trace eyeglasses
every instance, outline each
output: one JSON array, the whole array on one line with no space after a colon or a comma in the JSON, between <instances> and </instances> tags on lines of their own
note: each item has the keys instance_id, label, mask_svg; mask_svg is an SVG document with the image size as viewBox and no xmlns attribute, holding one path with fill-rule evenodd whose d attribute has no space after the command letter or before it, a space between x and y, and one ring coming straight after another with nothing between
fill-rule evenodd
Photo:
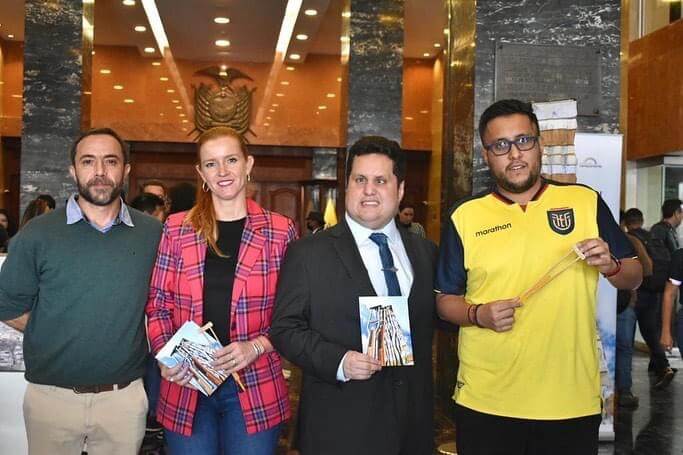
<instances>
[{"instance_id":1,"label":"eyeglasses","mask_svg":"<svg viewBox=\"0 0 683 455\"><path fill-rule=\"evenodd\" d=\"M497 156L502 156L509 153L513 144L516 146L519 151L527 151L532 149L537 144L539 137L537 136L521 136L514 140L500 139L493 143L492 144L484 145L484 148Z\"/></svg>"}]
</instances>

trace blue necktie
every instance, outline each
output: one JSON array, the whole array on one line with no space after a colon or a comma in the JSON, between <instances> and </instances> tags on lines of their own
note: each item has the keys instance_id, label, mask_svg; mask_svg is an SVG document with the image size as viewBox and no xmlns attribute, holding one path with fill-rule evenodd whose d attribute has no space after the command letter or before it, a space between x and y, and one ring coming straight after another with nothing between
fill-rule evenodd
<instances>
[{"instance_id":1,"label":"blue necktie","mask_svg":"<svg viewBox=\"0 0 683 455\"><path fill-rule=\"evenodd\" d=\"M369 238L379 247L379 252L388 292L388 296L401 296L401 291L396 273L397 269L394 267L394 263L392 255L388 245L388 237L383 233L372 233Z\"/></svg>"}]
</instances>

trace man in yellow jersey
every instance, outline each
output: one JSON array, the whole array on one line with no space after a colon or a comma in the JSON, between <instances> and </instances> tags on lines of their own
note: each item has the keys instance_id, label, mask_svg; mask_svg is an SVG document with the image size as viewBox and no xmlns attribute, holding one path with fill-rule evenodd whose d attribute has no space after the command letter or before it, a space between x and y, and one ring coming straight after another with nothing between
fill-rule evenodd
<instances>
[{"instance_id":1,"label":"man in yellow jersey","mask_svg":"<svg viewBox=\"0 0 683 455\"><path fill-rule=\"evenodd\" d=\"M487 108L480 120L479 131L484 149L483 156L497 185L491 191L458 201L444 226L436 281L438 314L442 318L460 326L458 353L460 363L455 392L458 453L462 455L596 454L598 450L598 430L601 418L600 381L596 326L596 293L598 273L602 273L614 287L631 290L641 284L642 272L631 246L598 193L584 185L555 183L540 178L542 148L540 143L538 121L529 104L515 100L501 100ZM578 262L522 302L519 297L532 286L559 260L571 251L574 244L587 258Z\"/></svg>"}]
</instances>

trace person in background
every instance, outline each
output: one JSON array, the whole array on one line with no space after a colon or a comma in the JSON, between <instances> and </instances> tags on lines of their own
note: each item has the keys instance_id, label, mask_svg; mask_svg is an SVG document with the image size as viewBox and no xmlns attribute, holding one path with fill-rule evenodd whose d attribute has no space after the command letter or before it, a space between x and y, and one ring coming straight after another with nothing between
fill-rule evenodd
<instances>
[{"instance_id":1,"label":"person in background","mask_svg":"<svg viewBox=\"0 0 683 455\"><path fill-rule=\"evenodd\" d=\"M56 202L54 198L51 195L47 194L41 194L36 198L42 200L48 205L49 210L55 210L56 206Z\"/></svg>"},{"instance_id":2,"label":"person in background","mask_svg":"<svg viewBox=\"0 0 683 455\"><path fill-rule=\"evenodd\" d=\"M165 202L162 198L152 193L142 193L131 201L130 206L153 217L157 218L160 222L164 222L166 217Z\"/></svg>"},{"instance_id":3,"label":"person in background","mask_svg":"<svg viewBox=\"0 0 683 455\"><path fill-rule=\"evenodd\" d=\"M290 417L289 401L280 357L268 339L280 265L289 244L297 235L294 223L286 217L264 209L246 196L247 186L254 163L242 137L231 128L217 127L202 133L198 139L196 168L198 175L197 203L190 211L173 214L166 221L151 282L147 307L149 340L154 354L158 352L184 323L191 320L200 325L212 322L222 348L217 351L215 368L238 374L247 390L240 392L232 375L208 397L191 387L188 368L185 364L170 368L160 364L162 380L156 419L164 426L167 444L171 454L272 455L275 451L282 423Z\"/></svg>"},{"instance_id":4,"label":"person in background","mask_svg":"<svg viewBox=\"0 0 683 455\"><path fill-rule=\"evenodd\" d=\"M165 211L164 219L169 215L171 207L170 199L167 186L163 182L159 180L148 180L142 187L140 193L146 193L153 194L161 198L164 202L164 213Z\"/></svg>"},{"instance_id":5,"label":"person in background","mask_svg":"<svg viewBox=\"0 0 683 455\"><path fill-rule=\"evenodd\" d=\"M426 233L423 226L419 223L414 221L415 210L415 206L408 202L402 202L399 208L398 219L401 226L405 227L408 231L413 233L423 238L426 238Z\"/></svg>"},{"instance_id":6,"label":"person in background","mask_svg":"<svg viewBox=\"0 0 683 455\"><path fill-rule=\"evenodd\" d=\"M0 225L0 253L6 253L9 240L9 235L7 231L4 226Z\"/></svg>"},{"instance_id":7,"label":"person in background","mask_svg":"<svg viewBox=\"0 0 683 455\"><path fill-rule=\"evenodd\" d=\"M10 238L14 235L15 229L11 221L11 219L7 210L3 208L0 208L0 226L4 228L7 232Z\"/></svg>"},{"instance_id":8,"label":"person in background","mask_svg":"<svg viewBox=\"0 0 683 455\"><path fill-rule=\"evenodd\" d=\"M36 217L42 215L51 211L46 201L40 198L36 198L30 202L26 208L22 217L19 229L23 229L27 223Z\"/></svg>"},{"instance_id":9,"label":"person in background","mask_svg":"<svg viewBox=\"0 0 683 455\"><path fill-rule=\"evenodd\" d=\"M315 211L310 211L307 216L305 222L306 220L306 225L311 234L312 235L322 231L325 225L323 216L321 212Z\"/></svg>"}]
</instances>

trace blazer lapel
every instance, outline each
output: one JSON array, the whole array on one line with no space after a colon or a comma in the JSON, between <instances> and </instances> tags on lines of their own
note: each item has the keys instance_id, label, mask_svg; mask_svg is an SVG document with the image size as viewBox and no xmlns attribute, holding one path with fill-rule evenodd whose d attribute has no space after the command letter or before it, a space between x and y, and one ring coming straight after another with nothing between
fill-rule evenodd
<instances>
[{"instance_id":1,"label":"blazer lapel","mask_svg":"<svg viewBox=\"0 0 683 455\"><path fill-rule=\"evenodd\" d=\"M342 263L348 274L356 285L359 296L377 296L373 287L357 246L354 238L347 224L344 220L333 228L331 233L334 238L334 245L337 253Z\"/></svg>"},{"instance_id":2,"label":"blazer lapel","mask_svg":"<svg viewBox=\"0 0 683 455\"><path fill-rule=\"evenodd\" d=\"M412 295L415 285L421 278L421 271L422 267L418 263L416 247L415 240L406 229L399 228L399 232L405 249L409 260L411 264L413 272L413 279L408 297Z\"/></svg>"}]
</instances>

